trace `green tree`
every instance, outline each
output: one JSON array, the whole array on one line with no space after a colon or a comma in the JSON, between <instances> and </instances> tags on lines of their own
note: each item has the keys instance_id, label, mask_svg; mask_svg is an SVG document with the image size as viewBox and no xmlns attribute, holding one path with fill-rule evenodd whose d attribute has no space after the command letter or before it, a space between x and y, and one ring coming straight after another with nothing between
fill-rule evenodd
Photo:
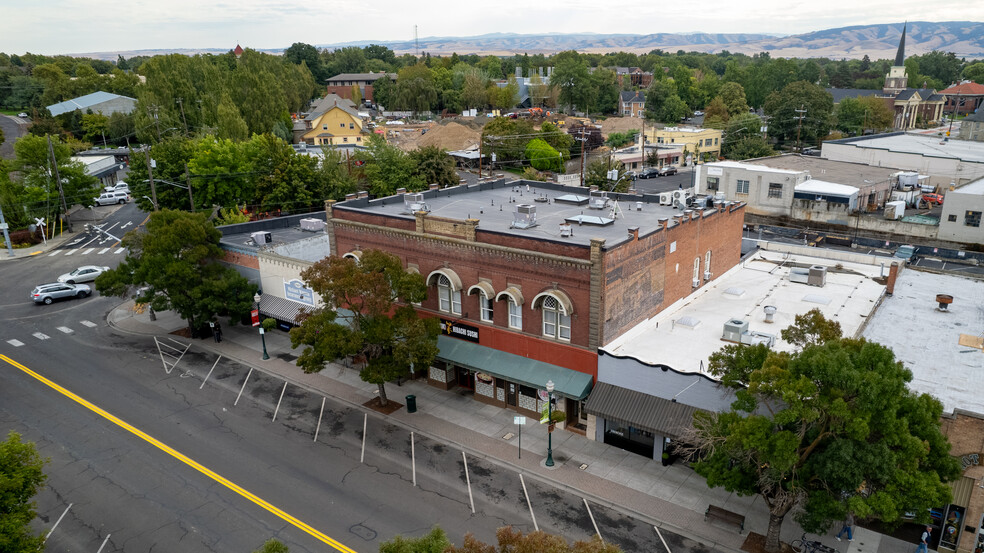
<instances>
[{"instance_id":1,"label":"green tree","mask_svg":"<svg viewBox=\"0 0 984 553\"><path fill-rule=\"evenodd\" d=\"M319 372L327 363L343 357L351 356L362 365L360 376L364 381L378 385L380 406L387 405L385 382L408 375L413 368L428 367L437 353L438 319L419 317L411 304L423 301L426 297L427 286L422 276L405 270L396 256L377 250L365 250L358 261L346 257L332 256L323 259L301 272L302 279L329 306L346 306L346 312L338 312L332 307L317 308L289 333L293 347L306 346L296 362L306 372Z\"/></svg>"},{"instance_id":2,"label":"green tree","mask_svg":"<svg viewBox=\"0 0 984 553\"><path fill-rule=\"evenodd\" d=\"M106 143L106 136L109 130L109 118L101 113L88 113L82 116L82 126L85 132L84 138L89 141L93 142L100 138L105 146Z\"/></svg>"},{"instance_id":3,"label":"green tree","mask_svg":"<svg viewBox=\"0 0 984 553\"><path fill-rule=\"evenodd\" d=\"M968 65L963 69L962 78L980 84L984 84L984 62L978 62Z\"/></svg>"},{"instance_id":4,"label":"green tree","mask_svg":"<svg viewBox=\"0 0 984 553\"><path fill-rule=\"evenodd\" d=\"M738 82L726 82L720 87L719 95L727 110L729 116L734 116L746 113L750 110L746 98L744 88Z\"/></svg>"},{"instance_id":5,"label":"green tree","mask_svg":"<svg viewBox=\"0 0 984 553\"><path fill-rule=\"evenodd\" d=\"M612 190L616 192L626 192L630 186L631 182L627 177L624 163L611 157L602 157L588 164L585 174L585 186L596 186L601 190ZM615 181L609 178L609 171L616 170L617 174Z\"/></svg>"},{"instance_id":6,"label":"green tree","mask_svg":"<svg viewBox=\"0 0 984 553\"><path fill-rule=\"evenodd\" d=\"M358 181L347 169L347 162L342 159L341 152L325 144L322 148L322 161L318 166L313 194L315 198L324 199L333 199L341 201L347 194L356 192Z\"/></svg>"},{"instance_id":7,"label":"green tree","mask_svg":"<svg viewBox=\"0 0 984 553\"><path fill-rule=\"evenodd\" d=\"M257 199L255 186L256 180L253 175L257 158L257 142L238 142L228 139L205 137L194 142L194 149L187 165L193 177L192 185L196 204L203 207L218 206L227 207L236 205L244 201L253 201ZM179 182L183 184L186 179L183 175Z\"/></svg>"},{"instance_id":8,"label":"green tree","mask_svg":"<svg viewBox=\"0 0 984 553\"><path fill-rule=\"evenodd\" d=\"M660 80L652 83L646 93L646 117L667 124L676 124L690 113L689 107L680 99L672 82Z\"/></svg>"},{"instance_id":9,"label":"green tree","mask_svg":"<svg viewBox=\"0 0 984 553\"><path fill-rule=\"evenodd\" d=\"M536 134L531 122L521 119L512 119L505 117L496 117L490 121L482 128L482 151L496 153L497 162L507 162L524 158L527 144Z\"/></svg>"},{"instance_id":10,"label":"green tree","mask_svg":"<svg viewBox=\"0 0 984 553\"><path fill-rule=\"evenodd\" d=\"M497 551L523 553L531 552L542 553L620 553L621 549L616 545L609 543L604 543L597 535L589 541L579 541L569 544L563 536L552 535L542 531L536 531L525 534L508 526L500 528L496 532L498 547L486 544L477 539L470 533L465 534L462 547L451 546L445 549L445 553L496 553Z\"/></svg>"},{"instance_id":11,"label":"green tree","mask_svg":"<svg viewBox=\"0 0 984 553\"><path fill-rule=\"evenodd\" d=\"M874 96L867 96L858 98L845 98L836 106L836 128L843 131L862 134L868 129L878 131L892 127L894 122L894 112L885 104L884 100Z\"/></svg>"},{"instance_id":12,"label":"green tree","mask_svg":"<svg viewBox=\"0 0 984 553\"><path fill-rule=\"evenodd\" d=\"M419 112L430 111L437 101L437 91L431 70L423 63L401 69L398 75L395 94L396 108L407 110L412 112L415 118Z\"/></svg>"},{"instance_id":13,"label":"green tree","mask_svg":"<svg viewBox=\"0 0 984 553\"><path fill-rule=\"evenodd\" d=\"M563 155L542 139L537 138L530 141L526 146L525 155L529 161L531 166L540 171L549 171L561 172L563 169Z\"/></svg>"},{"instance_id":14,"label":"green tree","mask_svg":"<svg viewBox=\"0 0 984 553\"><path fill-rule=\"evenodd\" d=\"M707 128L712 128L723 129L731 116L720 96L713 99L706 107L704 111L704 121L703 126Z\"/></svg>"},{"instance_id":15,"label":"green tree","mask_svg":"<svg viewBox=\"0 0 984 553\"><path fill-rule=\"evenodd\" d=\"M263 135L254 135L249 151L254 152L252 168L256 174L254 196L245 199L258 203L262 211L296 212L318 207L323 198L315 197L317 174L317 159L302 153L298 153L285 141L268 133Z\"/></svg>"},{"instance_id":16,"label":"green tree","mask_svg":"<svg viewBox=\"0 0 984 553\"><path fill-rule=\"evenodd\" d=\"M914 393L906 387L912 376L887 347L860 339L839 338L839 328L816 314L804 316L782 334L803 348L793 352L773 352L763 345L751 346L729 345L711 356L708 370L737 395L730 411L715 414L703 413L695 415L693 434L688 437L700 458L693 467L713 487L719 486L742 495L760 495L770 510L765 550L772 552L780 551L779 535L784 517L799 504L796 521L808 532L823 533L849 510L859 518L875 518L891 524L911 510L923 521L928 520L928 508L950 502L950 490L945 483L960 476L959 462L949 455L950 445L940 431L941 403L930 395Z\"/></svg>"},{"instance_id":17,"label":"green tree","mask_svg":"<svg viewBox=\"0 0 984 553\"><path fill-rule=\"evenodd\" d=\"M46 212L50 205L56 212L61 213L61 195L64 194L66 207L70 207L76 204L91 205L93 198L99 190L99 183L97 179L87 174L84 166L81 162L71 161L72 147L57 136L40 136L29 134L17 140L14 144L15 159L13 165L19 176L17 195L26 201L23 205L30 205L31 216L50 218L50 213ZM60 192L51 161L52 150L57 168L57 172L62 184ZM48 146L49 137L53 145L50 151Z\"/></svg>"},{"instance_id":18,"label":"green tree","mask_svg":"<svg viewBox=\"0 0 984 553\"><path fill-rule=\"evenodd\" d=\"M458 184L460 179L455 167L455 161L448 155L447 151L436 146L428 146L411 152L409 156L416 168L416 175L424 184L438 184L442 186L453 186Z\"/></svg>"},{"instance_id":19,"label":"green tree","mask_svg":"<svg viewBox=\"0 0 984 553\"><path fill-rule=\"evenodd\" d=\"M131 231L125 235L122 243L129 253L119 266L100 275L95 282L96 288L104 295L124 297L134 287L140 289L135 301L148 304L157 311L173 310L186 321L194 336L215 316L227 316L230 324L235 324L252 309L256 287L234 270L220 263L224 251L218 246L222 234L209 222L207 214L165 210L151 213L144 230Z\"/></svg>"},{"instance_id":20,"label":"green tree","mask_svg":"<svg viewBox=\"0 0 984 553\"><path fill-rule=\"evenodd\" d=\"M37 552L43 549L44 537L32 535L31 523L37 515L32 499L42 487L46 479L43 469L48 460L39 455L33 443L21 441L21 437L18 433L10 431L6 440L0 443L0 551L15 553Z\"/></svg>"},{"instance_id":21,"label":"green tree","mask_svg":"<svg viewBox=\"0 0 984 553\"><path fill-rule=\"evenodd\" d=\"M945 53L938 50L934 50L918 56L912 56L918 59L919 66L924 74L929 77L944 85L957 82L960 77L963 62L952 52Z\"/></svg>"},{"instance_id":22,"label":"green tree","mask_svg":"<svg viewBox=\"0 0 984 553\"><path fill-rule=\"evenodd\" d=\"M363 161L362 171L367 181L367 188L370 193L377 197L393 196L398 188L406 188L411 191L416 191L424 189L427 183L417 176L417 169L413 159L410 155L396 147L389 144L380 136L370 136L367 142L367 149L355 155L356 159Z\"/></svg>"},{"instance_id":23,"label":"green tree","mask_svg":"<svg viewBox=\"0 0 984 553\"><path fill-rule=\"evenodd\" d=\"M590 89L590 76L586 63L577 52L572 50L561 52L553 57L554 70L550 78L550 85L559 90L559 103L570 109L586 110L584 93Z\"/></svg>"},{"instance_id":24,"label":"green tree","mask_svg":"<svg viewBox=\"0 0 984 553\"><path fill-rule=\"evenodd\" d=\"M275 539L270 539L260 548L254 551L254 553L289 553L289 548L281 542Z\"/></svg>"},{"instance_id":25,"label":"green tree","mask_svg":"<svg viewBox=\"0 0 984 553\"><path fill-rule=\"evenodd\" d=\"M445 550L452 545L446 534L441 528L435 527L427 534L418 538L408 538L398 535L390 540L380 544L379 553L444 553Z\"/></svg>"},{"instance_id":26,"label":"green tree","mask_svg":"<svg viewBox=\"0 0 984 553\"><path fill-rule=\"evenodd\" d=\"M828 134L833 110L833 100L831 95L819 86L803 81L798 81L785 86L781 91L770 94L765 103L764 112L770 116L769 125L769 134L781 142L796 141L799 136L800 144L818 144L820 139Z\"/></svg>"},{"instance_id":27,"label":"green tree","mask_svg":"<svg viewBox=\"0 0 984 553\"><path fill-rule=\"evenodd\" d=\"M741 160L773 156L776 153L764 137L758 135L744 137L733 141L732 140L726 153L721 153L725 158L731 160Z\"/></svg>"}]
</instances>

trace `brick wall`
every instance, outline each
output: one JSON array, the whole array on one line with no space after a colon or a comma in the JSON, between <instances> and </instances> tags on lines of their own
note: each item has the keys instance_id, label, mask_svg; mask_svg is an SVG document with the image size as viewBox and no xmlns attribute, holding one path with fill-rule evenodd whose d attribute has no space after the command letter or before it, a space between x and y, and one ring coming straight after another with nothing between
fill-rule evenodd
<instances>
[{"instance_id":1,"label":"brick wall","mask_svg":"<svg viewBox=\"0 0 984 553\"><path fill-rule=\"evenodd\" d=\"M257 256L225 250L221 261L231 264L258 270L259 268L259 262Z\"/></svg>"},{"instance_id":2,"label":"brick wall","mask_svg":"<svg viewBox=\"0 0 984 553\"><path fill-rule=\"evenodd\" d=\"M951 444L950 454L962 461L964 466L963 477L975 479L978 485L984 477L984 444L984 415L956 410L953 415L944 415L941 420L941 430ZM984 509L984 489L975 484L972 488L969 504L965 505L964 525L976 529ZM958 553L969 553L974 550L974 542L977 532L965 529L961 534L957 549Z\"/></svg>"}]
</instances>

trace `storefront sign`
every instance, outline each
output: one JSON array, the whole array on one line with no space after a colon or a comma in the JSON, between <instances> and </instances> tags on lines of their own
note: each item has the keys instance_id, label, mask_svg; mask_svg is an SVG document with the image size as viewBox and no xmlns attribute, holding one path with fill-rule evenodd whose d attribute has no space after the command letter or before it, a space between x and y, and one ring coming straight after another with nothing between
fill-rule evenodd
<instances>
[{"instance_id":1,"label":"storefront sign","mask_svg":"<svg viewBox=\"0 0 984 553\"><path fill-rule=\"evenodd\" d=\"M297 279L292 279L292 280L284 282L284 290L286 299L314 307L313 291L309 288L304 287L303 282Z\"/></svg>"},{"instance_id":2,"label":"storefront sign","mask_svg":"<svg viewBox=\"0 0 984 553\"><path fill-rule=\"evenodd\" d=\"M961 456L961 460L963 471L970 467L979 465L979 454L975 453L973 454L969 454L962 457Z\"/></svg>"},{"instance_id":3,"label":"storefront sign","mask_svg":"<svg viewBox=\"0 0 984 553\"><path fill-rule=\"evenodd\" d=\"M479 343L479 328L474 326L464 324L446 319L441 319L442 328L442 332L447 335L473 342Z\"/></svg>"},{"instance_id":4,"label":"storefront sign","mask_svg":"<svg viewBox=\"0 0 984 553\"><path fill-rule=\"evenodd\" d=\"M494 381L494 377L486 373L479 372L475 374L476 380L484 384L492 384Z\"/></svg>"}]
</instances>

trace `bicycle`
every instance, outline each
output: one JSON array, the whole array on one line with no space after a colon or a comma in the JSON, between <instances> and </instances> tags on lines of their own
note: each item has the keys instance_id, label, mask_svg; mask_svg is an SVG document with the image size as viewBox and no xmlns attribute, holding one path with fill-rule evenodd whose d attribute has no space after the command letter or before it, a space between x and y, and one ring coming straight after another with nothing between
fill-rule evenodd
<instances>
[{"instance_id":1,"label":"bicycle","mask_svg":"<svg viewBox=\"0 0 984 553\"><path fill-rule=\"evenodd\" d=\"M795 553L840 553L835 549L825 545L819 541L808 540L805 532L801 539L793 541L790 546Z\"/></svg>"}]
</instances>

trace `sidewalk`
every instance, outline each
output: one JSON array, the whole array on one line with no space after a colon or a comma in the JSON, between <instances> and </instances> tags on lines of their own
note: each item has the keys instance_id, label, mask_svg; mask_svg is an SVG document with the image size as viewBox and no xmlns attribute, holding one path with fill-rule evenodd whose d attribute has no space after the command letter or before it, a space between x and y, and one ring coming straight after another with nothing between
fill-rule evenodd
<instances>
[{"instance_id":1,"label":"sidewalk","mask_svg":"<svg viewBox=\"0 0 984 553\"><path fill-rule=\"evenodd\" d=\"M714 551L733 553L739 551L749 531L765 535L769 518L767 507L759 497L740 497L718 488L709 490L702 478L680 463L663 468L662 463L559 429L553 433L554 468L543 466L547 444L546 425L528 424L522 429L523 458L518 458L517 437L505 438L506 434L516 434L512 411L491 406L460 394L431 387L422 379L397 384L389 383L386 388L390 398L403 404L403 395L415 394L418 411L410 414L403 408L386 417L389 421L439 441L455 445L468 453L534 476L600 504L613 507L646 522L704 544ZM210 340L192 340L192 345L284 379L292 384L330 396L359 408L376 394L377 386L361 381L356 370L333 364L318 374L306 374L295 365L288 335L277 330L266 333L266 346L270 360L262 360L261 341L254 327L224 326L221 344ZM150 321L149 313L137 314L130 300L108 313L109 325L126 333L162 336L187 325L174 312L156 313L156 321ZM840 527L838 523L822 541L844 553L903 553L915 550L914 545L855 526L854 542L836 542L833 536ZM711 504L746 515L744 534L726 525L704 521L704 510ZM788 543L800 537L803 533L789 515L783 523L782 540Z\"/></svg>"}]
</instances>

